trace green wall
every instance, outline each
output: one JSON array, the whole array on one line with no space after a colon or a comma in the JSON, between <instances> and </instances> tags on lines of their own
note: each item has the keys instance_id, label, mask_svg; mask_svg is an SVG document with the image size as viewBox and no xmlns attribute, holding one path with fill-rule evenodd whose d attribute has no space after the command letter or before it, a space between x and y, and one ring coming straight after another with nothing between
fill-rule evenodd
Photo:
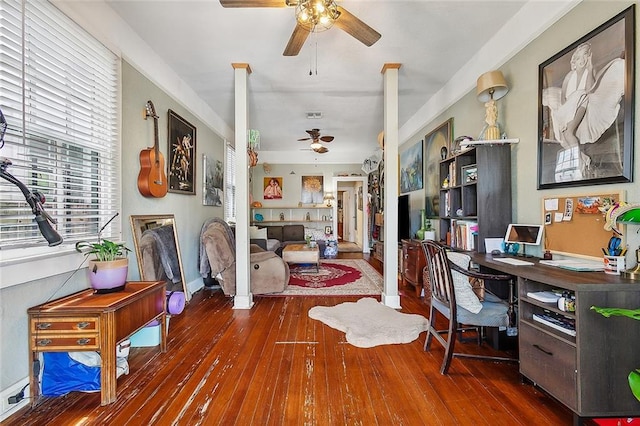
<instances>
[{"instance_id":1,"label":"green wall","mask_svg":"<svg viewBox=\"0 0 640 426\"><path fill-rule=\"evenodd\" d=\"M543 223L542 198L622 190L626 191L626 201L640 203L640 187L639 183L615 184L537 190L537 134L538 94L538 65L560 51L636 2L622 1L584 1L525 47L506 63L500 67L510 88L506 96L498 101L499 121L504 125L508 138L520 138L519 143L512 146L512 177L513 221L521 223ZM462 135L469 135L477 138L482 129L484 121L484 105L477 100L474 89L428 124L410 141L403 145L400 151L410 147L449 118L454 117L453 138ZM415 191L410 194L412 213L412 229L415 233L420 209L424 207L424 191ZM626 236L632 252L640 243L638 233L630 226ZM640 145L636 140L640 130L636 119L634 158L640 158ZM635 111L640 111L636 87ZM640 74L640 67L636 64L636 83ZM638 168L634 165L634 177L638 180ZM636 47L640 42L639 34L636 28ZM588 235L577 235L576 238L588 238ZM635 261L631 252L628 259Z\"/></svg>"}]
</instances>

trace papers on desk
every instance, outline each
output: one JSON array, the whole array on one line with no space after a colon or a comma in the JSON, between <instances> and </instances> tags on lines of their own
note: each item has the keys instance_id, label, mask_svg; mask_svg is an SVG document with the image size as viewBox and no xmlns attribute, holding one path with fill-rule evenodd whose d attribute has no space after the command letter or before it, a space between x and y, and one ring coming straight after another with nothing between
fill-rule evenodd
<instances>
[{"instance_id":1,"label":"papers on desk","mask_svg":"<svg viewBox=\"0 0 640 426\"><path fill-rule=\"evenodd\" d=\"M540 260L539 263L545 265L557 267L570 270L587 272L592 271L604 271L604 265L600 262L586 260L574 259L564 259L562 260Z\"/></svg>"},{"instance_id":2,"label":"papers on desk","mask_svg":"<svg viewBox=\"0 0 640 426\"><path fill-rule=\"evenodd\" d=\"M517 259L509 258L510 257L499 258L495 258L494 256L493 260L508 264L517 266L534 265L534 263Z\"/></svg>"}]
</instances>

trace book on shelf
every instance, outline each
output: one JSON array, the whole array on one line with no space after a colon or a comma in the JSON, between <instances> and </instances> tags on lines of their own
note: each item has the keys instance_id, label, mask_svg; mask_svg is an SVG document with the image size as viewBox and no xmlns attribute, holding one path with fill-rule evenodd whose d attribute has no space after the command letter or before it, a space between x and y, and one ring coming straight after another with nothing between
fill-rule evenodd
<instances>
[{"instance_id":1,"label":"book on shelf","mask_svg":"<svg viewBox=\"0 0 640 426\"><path fill-rule=\"evenodd\" d=\"M456 180L457 180L455 163L451 162L449 165L449 187L453 187L457 185Z\"/></svg>"},{"instance_id":2,"label":"book on shelf","mask_svg":"<svg viewBox=\"0 0 640 426\"><path fill-rule=\"evenodd\" d=\"M548 312L541 314L533 313L533 320L540 323L544 324L548 326L564 333L572 336L576 336L575 325L575 320L570 318Z\"/></svg>"},{"instance_id":3,"label":"book on shelf","mask_svg":"<svg viewBox=\"0 0 640 426\"><path fill-rule=\"evenodd\" d=\"M475 238L478 232L478 223L473 221L457 220L451 220L451 246L458 249L470 251L475 250Z\"/></svg>"}]
</instances>

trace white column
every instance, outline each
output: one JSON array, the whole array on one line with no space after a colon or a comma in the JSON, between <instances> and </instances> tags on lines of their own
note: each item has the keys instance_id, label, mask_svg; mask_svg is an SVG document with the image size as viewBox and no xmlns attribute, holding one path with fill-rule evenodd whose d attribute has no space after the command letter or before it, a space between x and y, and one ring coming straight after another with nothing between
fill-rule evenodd
<instances>
[{"instance_id":1,"label":"white column","mask_svg":"<svg viewBox=\"0 0 640 426\"><path fill-rule=\"evenodd\" d=\"M253 298L250 292L250 263L249 240L249 172L247 151L248 109L247 79L251 71L248 63L233 63L235 82L235 138L236 160L236 226L235 230L236 242L236 293L234 299L234 309L250 309L253 305Z\"/></svg>"},{"instance_id":2,"label":"white column","mask_svg":"<svg viewBox=\"0 0 640 426\"><path fill-rule=\"evenodd\" d=\"M398 291L398 248L397 244L398 238L397 228L398 218L397 204L398 200L398 130L398 74L401 64L395 63L386 63L382 69L384 84L384 157L385 178L384 191L384 227L383 231L384 239L384 288L382 296L382 303L387 306L398 309L400 308L400 299Z\"/></svg>"}]
</instances>

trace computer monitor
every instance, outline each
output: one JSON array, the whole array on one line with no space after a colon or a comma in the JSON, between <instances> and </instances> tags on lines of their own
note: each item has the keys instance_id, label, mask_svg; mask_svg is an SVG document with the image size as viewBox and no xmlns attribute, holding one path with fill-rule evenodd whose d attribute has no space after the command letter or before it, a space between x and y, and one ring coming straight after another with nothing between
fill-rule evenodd
<instances>
[{"instance_id":1,"label":"computer monitor","mask_svg":"<svg viewBox=\"0 0 640 426\"><path fill-rule=\"evenodd\" d=\"M529 245L540 245L542 239L543 229L543 225L513 224L509 224L505 235L504 242L507 244L511 244L515 243Z\"/></svg>"}]
</instances>

